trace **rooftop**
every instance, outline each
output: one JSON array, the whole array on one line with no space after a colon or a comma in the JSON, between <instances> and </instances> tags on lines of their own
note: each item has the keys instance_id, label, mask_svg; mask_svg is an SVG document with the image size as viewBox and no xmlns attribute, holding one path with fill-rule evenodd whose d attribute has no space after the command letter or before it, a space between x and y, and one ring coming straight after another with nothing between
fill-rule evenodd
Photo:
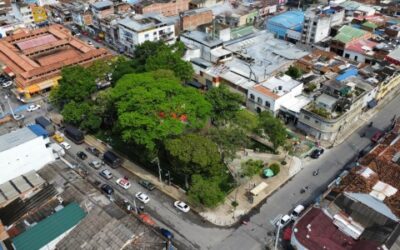
<instances>
[{"instance_id":1,"label":"rooftop","mask_svg":"<svg viewBox=\"0 0 400 250\"><path fill-rule=\"evenodd\" d=\"M223 42L222 40L215 38L211 38L209 34L199 31L195 30L193 31L189 31L182 34L181 35L181 36L193 41L197 42L211 48L212 47L221 46Z\"/></svg>"},{"instance_id":2,"label":"rooftop","mask_svg":"<svg viewBox=\"0 0 400 250\"><path fill-rule=\"evenodd\" d=\"M58 237L65 232L73 227L81 221L86 215L82 208L81 209L77 203L71 203L59 211L43 220L26 231L22 233L13 239L13 243L18 250L26 250L39 249L43 247L50 242Z\"/></svg>"},{"instance_id":3,"label":"rooftop","mask_svg":"<svg viewBox=\"0 0 400 250\"><path fill-rule=\"evenodd\" d=\"M0 40L0 61L7 65L16 76L16 85L22 91L33 93L48 87L44 86L36 86L29 91L28 86L41 83L46 80L59 76L61 68L66 66L78 64L86 65L97 59L109 57L111 56L110 52L104 48L96 49L82 41L71 35L70 31L61 25L54 24L47 27L22 32L9 36Z\"/></svg>"},{"instance_id":4,"label":"rooftop","mask_svg":"<svg viewBox=\"0 0 400 250\"><path fill-rule=\"evenodd\" d=\"M341 231L333 222L333 220L320 209L314 207L306 213L294 226L293 235L302 246L308 249L324 249L347 250L355 250L359 249L368 250L376 249L380 245L374 242L360 239L361 240L355 240Z\"/></svg>"},{"instance_id":5,"label":"rooftop","mask_svg":"<svg viewBox=\"0 0 400 250\"><path fill-rule=\"evenodd\" d=\"M397 47L397 48L390 52L387 56L398 61L400 61L400 47Z\"/></svg>"},{"instance_id":6,"label":"rooftop","mask_svg":"<svg viewBox=\"0 0 400 250\"><path fill-rule=\"evenodd\" d=\"M38 135L33 132L29 127L26 127L22 128L0 136L0 152L2 152L17 146L25 143L26 142L36 138Z\"/></svg>"},{"instance_id":7,"label":"rooftop","mask_svg":"<svg viewBox=\"0 0 400 250\"><path fill-rule=\"evenodd\" d=\"M304 13L301 11L288 11L281 14L272 17L268 19L268 23L273 23L277 25L283 26L290 29L294 29L299 26L303 26L302 25L304 21Z\"/></svg>"},{"instance_id":8,"label":"rooftop","mask_svg":"<svg viewBox=\"0 0 400 250\"><path fill-rule=\"evenodd\" d=\"M96 2L91 5L96 9L100 10L112 7L113 6L113 2L109 1L98 1L100 2Z\"/></svg>"},{"instance_id":9,"label":"rooftop","mask_svg":"<svg viewBox=\"0 0 400 250\"><path fill-rule=\"evenodd\" d=\"M164 17L160 15L151 13L152 14L139 15L139 14L131 16L128 16L118 21L118 25L119 24L127 28L137 32L145 31L149 29L151 29L167 24L172 24L172 22L169 22L169 19Z\"/></svg>"},{"instance_id":10,"label":"rooftop","mask_svg":"<svg viewBox=\"0 0 400 250\"><path fill-rule=\"evenodd\" d=\"M363 30L352 27L353 26L344 25L339 29L338 34L332 39L337 40L343 43L347 43L357 38L359 38L363 36L369 32Z\"/></svg>"},{"instance_id":11,"label":"rooftop","mask_svg":"<svg viewBox=\"0 0 400 250\"><path fill-rule=\"evenodd\" d=\"M372 56L374 52L373 53L373 49L378 43L365 39L358 39L358 40L351 42L346 49L347 50L353 51L361 54L370 55Z\"/></svg>"}]
</instances>

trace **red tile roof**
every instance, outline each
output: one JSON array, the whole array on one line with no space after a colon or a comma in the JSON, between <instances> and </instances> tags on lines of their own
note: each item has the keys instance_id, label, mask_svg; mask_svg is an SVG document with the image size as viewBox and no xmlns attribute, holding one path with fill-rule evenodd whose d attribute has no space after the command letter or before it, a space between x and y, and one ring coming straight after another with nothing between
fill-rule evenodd
<instances>
[{"instance_id":1,"label":"red tile roof","mask_svg":"<svg viewBox=\"0 0 400 250\"><path fill-rule=\"evenodd\" d=\"M270 97L275 100L279 98L279 96L267 88L263 86L258 84L253 87L253 89L260 93L269 97Z\"/></svg>"},{"instance_id":2,"label":"red tile roof","mask_svg":"<svg viewBox=\"0 0 400 250\"><path fill-rule=\"evenodd\" d=\"M17 45L21 50L24 50L40 46L53 42L57 41L57 38L51 34L47 34L47 35L40 36L29 40L21 41L23 42L18 42Z\"/></svg>"},{"instance_id":3,"label":"red tile roof","mask_svg":"<svg viewBox=\"0 0 400 250\"><path fill-rule=\"evenodd\" d=\"M373 51L372 50L378 43L365 39L359 39L361 40L356 40L350 43L351 44L347 46L346 49L347 50L353 51L362 54L364 54L369 51Z\"/></svg>"},{"instance_id":4,"label":"red tile roof","mask_svg":"<svg viewBox=\"0 0 400 250\"><path fill-rule=\"evenodd\" d=\"M332 219L329 217L320 209L314 207L309 211L295 224L293 231L297 241L304 247L311 250L360 250L358 249L368 250L377 249L378 243L366 240L355 240L351 237L341 232L333 223Z\"/></svg>"}]
</instances>

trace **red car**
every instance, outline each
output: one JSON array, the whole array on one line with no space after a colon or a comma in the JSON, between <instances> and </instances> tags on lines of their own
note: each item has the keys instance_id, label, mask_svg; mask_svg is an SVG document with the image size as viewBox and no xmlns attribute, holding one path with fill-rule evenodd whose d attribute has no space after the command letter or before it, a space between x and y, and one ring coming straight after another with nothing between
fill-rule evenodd
<instances>
[{"instance_id":1,"label":"red car","mask_svg":"<svg viewBox=\"0 0 400 250\"><path fill-rule=\"evenodd\" d=\"M371 141L374 143L376 143L384 136L384 132L382 131L379 131L375 132L375 134L371 137Z\"/></svg>"}]
</instances>

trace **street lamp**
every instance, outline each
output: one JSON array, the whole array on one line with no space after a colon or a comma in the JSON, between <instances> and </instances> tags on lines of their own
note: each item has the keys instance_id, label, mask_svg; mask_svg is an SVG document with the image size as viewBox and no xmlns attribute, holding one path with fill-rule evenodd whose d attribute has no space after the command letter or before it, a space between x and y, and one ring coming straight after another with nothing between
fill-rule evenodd
<instances>
[{"instance_id":1,"label":"street lamp","mask_svg":"<svg viewBox=\"0 0 400 250\"><path fill-rule=\"evenodd\" d=\"M10 103L9 100L8 95L5 95L5 99L7 100L8 105L10 109L10 111L13 117L15 116L15 115L12 108Z\"/></svg>"}]
</instances>

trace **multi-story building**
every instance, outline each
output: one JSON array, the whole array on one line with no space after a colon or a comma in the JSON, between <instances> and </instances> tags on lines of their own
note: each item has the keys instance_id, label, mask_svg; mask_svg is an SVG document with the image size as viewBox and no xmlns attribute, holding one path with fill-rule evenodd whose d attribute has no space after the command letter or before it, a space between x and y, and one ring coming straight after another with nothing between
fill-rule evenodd
<instances>
[{"instance_id":1,"label":"multi-story building","mask_svg":"<svg viewBox=\"0 0 400 250\"><path fill-rule=\"evenodd\" d=\"M281 110L281 106L289 105L295 101L296 97L302 94L303 88L303 83L297 81L286 75L281 76L273 77L266 81L256 85L249 89L247 96L247 107L254 111L258 113L265 110L272 112L275 116Z\"/></svg>"},{"instance_id":2,"label":"multi-story building","mask_svg":"<svg viewBox=\"0 0 400 250\"><path fill-rule=\"evenodd\" d=\"M134 5L134 9L136 13L140 14L144 14L155 13L161 14L166 17L171 16L175 16L179 14L180 12L187 11L189 8L189 0L176 0L172 1L160 0L144 0Z\"/></svg>"},{"instance_id":3,"label":"multi-story building","mask_svg":"<svg viewBox=\"0 0 400 250\"><path fill-rule=\"evenodd\" d=\"M375 55L374 49L376 45L379 45L376 42L364 39L360 39L350 43L345 49L344 52L344 57L357 62L370 64L374 63L374 53Z\"/></svg>"},{"instance_id":4,"label":"multi-story building","mask_svg":"<svg viewBox=\"0 0 400 250\"><path fill-rule=\"evenodd\" d=\"M113 2L105 0L106 1L101 1L91 4L91 8L92 14L95 19L101 19L108 16L115 13L114 12Z\"/></svg>"},{"instance_id":5,"label":"multi-story building","mask_svg":"<svg viewBox=\"0 0 400 250\"><path fill-rule=\"evenodd\" d=\"M368 39L372 37L372 34L369 32L346 25L344 25L338 30L338 34L334 37L333 38L330 47L332 52L334 52L339 55L343 56L345 48L350 45L350 43L354 42L357 40L364 39Z\"/></svg>"},{"instance_id":6,"label":"multi-story building","mask_svg":"<svg viewBox=\"0 0 400 250\"><path fill-rule=\"evenodd\" d=\"M190 10L180 13L180 22L181 30L183 31L196 29L198 26L210 23L213 21L213 14L211 10L207 8L202 8L198 9Z\"/></svg>"},{"instance_id":7,"label":"multi-story building","mask_svg":"<svg viewBox=\"0 0 400 250\"><path fill-rule=\"evenodd\" d=\"M2 38L12 34L14 31L20 28L26 28L25 23L24 23L20 20L17 19L13 16L3 16L1 17L0 18L0 38Z\"/></svg>"},{"instance_id":8,"label":"multi-story building","mask_svg":"<svg viewBox=\"0 0 400 250\"><path fill-rule=\"evenodd\" d=\"M18 33L7 37L0 40L0 59L7 67L7 71L15 77L16 91L19 99L29 98L33 94L50 89L57 84L60 77L61 68L72 65L81 65L86 66L99 59L111 58L111 54L107 49L103 48L97 49L72 36L68 29L60 25L51 25L47 27Z\"/></svg>"},{"instance_id":9,"label":"multi-story building","mask_svg":"<svg viewBox=\"0 0 400 250\"><path fill-rule=\"evenodd\" d=\"M0 16L6 16L9 11L11 11L12 7L11 6L11 0L2 0L0 3Z\"/></svg>"},{"instance_id":10,"label":"multi-story building","mask_svg":"<svg viewBox=\"0 0 400 250\"><path fill-rule=\"evenodd\" d=\"M131 53L133 52L135 46L143 43L146 41L155 41L162 40L170 44L175 42L176 39L174 23L169 19L159 15L153 14L149 14L145 15L140 15L128 16L118 21L119 35L119 42L120 44L126 52Z\"/></svg>"},{"instance_id":11,"label":"multi-story building","mask_svg":"<svg viewBox=\"0 0 400 250\"><path fill-rule=\"evenodd\" d=\"M92 14L90 10L88 5L80 4L75 4L71 6L71 14L72 22L76 25L82 28L82 27L92 25L93 23L93 19Z\"/></svg>"},{"instance_id":12,"label":"multi-story building","mask_svg":"<svg viewBox=\"0 0 400 250\"><path fill-rule=\"evenodd\" d=\"M298 32L301 32L302 30L304 19L304 13L301 11L288 11L270 18L267 20L266 29L270 32L274 34L277 38L282 39L286 39L287 37L287 32L291 30Z\"/></svg>"},{"instance_id":13,"label":"multi-story building","mask_svg":"<svg viewBox=\"0 0 400 250\"><path fill-rule=\"evenodd\" d=\"M345 14L343 9L339 8L330 8L328 9L308 9L305 13L304 19L304 23L301 35L301 42L307 44L312 44L317 43L328 37L332 26L339 25L343 22Z\"/></svg>"},{"instance_id":14,"label":"multi-story building","mask_svg":"<svg viewBox=\"0 0 400 250\"><path fill-rule=\"evenodd\" d=\"M32 5L27 4L23 4L21 3L19 4L18 5L19 13L21 17L21 21L23 21L24 22L26 26L32 26L34 23L34 21L32 13Z\"/></svg>"}]
</instances>

